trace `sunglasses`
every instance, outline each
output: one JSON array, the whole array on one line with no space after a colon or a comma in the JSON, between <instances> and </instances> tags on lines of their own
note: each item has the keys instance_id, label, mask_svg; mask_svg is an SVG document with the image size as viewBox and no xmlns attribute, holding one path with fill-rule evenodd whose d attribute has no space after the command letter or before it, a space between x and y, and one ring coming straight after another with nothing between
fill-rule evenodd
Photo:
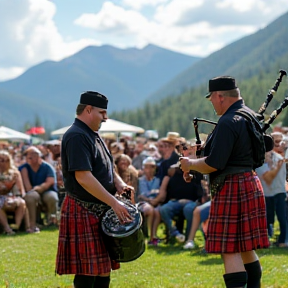
<instances>
[{"instance_id":1,"label":"sunglasses","mask_svg":"<svg viewBox=\"0 0 288 288\"><path fill-rule=\"evenodd\" d=\"M182 143L180 144L175 146L175 147L178 151L181 147L183 149L181 150L185 150L183 151L188 150L187 144L186 143Z\"/></svg>"}]
</instances>

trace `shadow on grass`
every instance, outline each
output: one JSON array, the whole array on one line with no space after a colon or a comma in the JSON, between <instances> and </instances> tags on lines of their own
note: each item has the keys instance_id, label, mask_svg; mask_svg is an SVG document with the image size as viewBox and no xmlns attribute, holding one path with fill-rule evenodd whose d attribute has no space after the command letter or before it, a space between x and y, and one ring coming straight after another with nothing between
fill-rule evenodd
<instances>
[{"instance_id":1,"label":"shadow on grass","mask_svg":"<svg viewBox=\"0 0 288 288\"><path fill-rule=\"evenodd\" d=\"M183 246L173 245L163 245L161 244L156 247L151 246L147 247L147 250L152 250L156 252L157 254L162 255L178 255L181 253L186 254L187 257L191 257L192 258L194 257L198 264L203 265L223 265L223 260L219 257L215 257L215 255L206 253L206 251L201 247L195 249L191 251L183 250Z\"/></svg>"},{"instance_id":2,"label":"shadow on grass","mask_svg":"<svg viewBox=\"0 0 288 288\"><path fill-rule=\"evenodd\" d=\"M223 260L220 258L206 258L206 259L198 261L198 264L203 265L223 265Z\"/></svg>"},{"instance_id":3,"label":"shadow on grass","mask_svg":"<svg viewBox=\"0 0 288 288\"><path fill-rule=\"evenodd\" d=\"M257 250L256 252L259 257L261 257L267 255L288 255L288 248L286 247L281 248L274 246L270 246L269 248L265 249Z\"/></svg>"},{"instance_id":4,"label":"shadow on grass","mask_svg":"<svg viewBox=\"0 0 288 288\"><path fill-rule=\"evenodd\" d=\"M152 250L156 252L158 254L162 255L164 254L169 255L173 255L178 254L184 251L182 247L183 246L177 246L171 245L161 244L157 246L146 246L147 251L148 250Z\"/></svg>"},{"instance_id":5,"label":"shadow on grass","mask_svg":"<svg viewBox=\"0 0 288 288\"><path fill-rule=\"evenodd\" d=\"M39 233L28 233L24 231L19 231L15 233L17 234L10 235L0 234L0 237L3 238L12 238L23 237L29 235L38 234L45 231L49 231L53 232L60 229L56 228L58 227L52 226L43 226L40 231Z\"/></svg>"},{"instance_id":6,"label":"shadow on grass","mask_svg":"<svg viewBox=\"0 0 288 288\"><path fill-rule=\"evenodd\" d=\"M155 251L157 254L162 255L179 255L180 253L184 253L191 257L196 257L194 258L201 256L201 260L197 261L200 265L223 265L223 260L219 257L214 257L216 256L220 256L216 254L211 254L207 253L203 247L199 247L192 250L191 251L183 250L183 246L180 244L161 244L157 246L146 246L146 249ZM271 247L266 249L257 250L256 252L259 257L267 256L280 255L287 255L288 253L288 248L283 248L275 247Z\"/></svg>"}]
</instances>

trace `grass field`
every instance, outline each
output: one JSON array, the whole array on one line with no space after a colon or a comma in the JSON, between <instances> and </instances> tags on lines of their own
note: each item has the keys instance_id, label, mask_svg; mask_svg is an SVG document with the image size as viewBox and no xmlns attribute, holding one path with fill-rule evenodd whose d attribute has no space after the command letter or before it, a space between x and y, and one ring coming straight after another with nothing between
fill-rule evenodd
<instances>
[{"instance_id":1,"label":"grass field","mask_svg":"<svg viewBox=\"0 0 288 288\"><path fill-rule=\"evenodd\" d=\"M163 288L214 287L224 287L222 276L223 272L223 265L220 256L216 255L208 255L202 252L203 240L200 231L197 235L196 243L199 247L192 252L183 250L181 245L176 244L172 245L161 244L157 247L149 248L148 246L145 252L140 258L133 262L121 264L121 269L111 272L111 288ZM0 236L0 249L1 253L0 276L0 288L45 288L69 288L73 287L72 282L73 277L68 275L63 276L55 275L54 271L58 232L57 230L45 230L38 234L20 234L16 236ZM276 247L258 251L263 269L262 288L267 287L284 288L288 288L288 249Z\"/></svg>"}]
</instances>

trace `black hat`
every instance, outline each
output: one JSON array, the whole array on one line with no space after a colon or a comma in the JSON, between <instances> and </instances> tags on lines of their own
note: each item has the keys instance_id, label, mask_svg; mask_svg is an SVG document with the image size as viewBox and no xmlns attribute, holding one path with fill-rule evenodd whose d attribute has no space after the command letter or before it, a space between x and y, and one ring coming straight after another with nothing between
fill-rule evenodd
<instances>
[{"instance_id":1,"label":"black hat","mask_svg":"<svg viewBox=\"0 0 288 288\"><path fill-rule=\"evenodd\" d=\"M82 92L80 99L80 104L84 104L93 106L104 109L107 109L108 101L107 97L97 92L91 91L87 91L83 93Z\"/></svg>"},{"instance_id":2,"label":"black hat","mask_svg":"<svg viewBox=\"0 0 288 288\"><path fill-rule=\"evenodd\" d=\"M209 81L209 93L204 96L207 98L208 98L211 96L212 92L219 91L223 91L232 90L237 88L236 84L235 79L229 76L221 76L219 77L214 78L210 80Z\"/></svg>"}]
</instances>

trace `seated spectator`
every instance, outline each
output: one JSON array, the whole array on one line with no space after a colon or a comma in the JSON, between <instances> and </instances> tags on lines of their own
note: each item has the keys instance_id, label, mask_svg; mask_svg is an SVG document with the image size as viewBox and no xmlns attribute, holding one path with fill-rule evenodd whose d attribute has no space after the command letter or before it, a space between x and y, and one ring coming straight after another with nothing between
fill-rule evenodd
<instances>
[{"instance_id":1,"label":"seated spectator","mask_svg":"<svg viewBox=\"0 0 288 288\"><path fill-rule=\"evenodd\" d=\"M176 146L178 142L177 134L171 132L167 132L167 137L161 138L158 141L158 151L162 157L158 162L158 166L157 173L156 175L160 178L161 182L168 173L168 170L171 166L172 165L177 163L179 159L179 155L176 151Z\"/></svg>"},{"instance_id":2,"label":"seated spectator","mask_svg":"<svg viewBox=\"0 0 288 288\"><path fill-rule=\"evenodd\" d=\"M160 212L155 210L159 209L150 204L150 200L156 198L159 192L160 184L160 179L157 177L155 177L156 168L156 164L155 160L151 157L147 157L143 162L143 170L144 174L139 179L139 195L137 199L144 202L140 205L140 209L144 215L147 219L147 223L150 239L148 245L158 245L158 240L156 236L156 233L160 218ZM154 228L153 225L157 225Z\"/></svg>"},{"instance_id":3,"label":"seated spectator","mask_svg":"<svg viewBox=\"0 0 288 288\"><path fill-rule=\"evenodd\" d=\"M110 151L112 156L115 162L116 157L117 159L120 155L124 154L124 145L123 147L122 143L116 142L112 142L114 143L111 143L110 147Z\"/></svg>"},{"instance_id":4,"label":"seated spectator","mask_svg":"<svg viewBox=\"0 0 288 288\"><path fill-rule=\"evenodd\" d=\"M61 141L56 139L55 140L51 140L46 142L45 144L47 148L49 155L50 155L48 159L47 157L47 160L43 159L50 164L55 168L58 164L58 160L56 160L60 157L61 149Z\"/></svg>"},{"instance_id":5,"label":"seated spectator","mask_svg":"<svg viewBox=\"0 0 288 288\"><path fill-rule=\"evenodd\" d=\"M64 181L62 171L61 157L59 156L57 159L57 165L53 168L55 168L57 181L58 199L59 197L58 207L61 208L63 202L66 195L66 190L64 185Z\"/></svg>"},{"instance_id":6,"label":"seated spectator","mask_svg":"<svg viewBox=\"0 0 288 288\"><path fill-rule=\"evenodd\" d=\"M29 232L29 222L28 213L25 202L22 198L25 194L22 179L20 173L14 165L11 155L7 151L1 150L0 153L0 222L4 229L5 235L12 235L16 233L11 229L17 230L19 229L23 219L25 218L25 223L27 232ZM15 213L15 224L9 225L7 217L6 212L11 212Z\"/></svg>"},{"instance_id":7,"label":"seated spectator","mask_svg":"<svg viewBox=\"0 0 288 288\"><path fill-rule=\"evenodd\" d=\"M133 187L136 195L137 194L138 188L138 175L137 170L133 167L131 158L127 155L125 154L121 154L116 157L115 161L116 171L118 174L126 184ZM131 201L135 203L134 194L130 196L134 197Z\"/></svg>"},{"instance_id":8,"label":"seated spectator","mask_svg":"<svg viewBox=\"0 0 288 288\"><path fill-rule=\"evenodd\" d=\"M203 175L205 176L205 180L201 180L201 184L203 193L200 204L194 209L193 213L193 217L191 229L185 244L182 248L186 250L194 249L195 247L194 239L201 223L203 223L202 226L202 230L205 236L206 232L206 228L207 226L210 209L211 203L210 199L209 184L209 175Z\"/></svg>"},{"instance_id":9,"label":"seated spectator","mask_svg":"<svg viewBox=\"0 0 288 288\"><path fill-rule=\"evenodd\" d=\"M50 140L45 143L48 150L50 157L45 161L47 162L53 166L56 172L57 183L57 187L59 202L58 201L59 209L61 206L63 201L66 194L66 191L64 187L63 177L62 173L61 164L61 141L56 139L54 140Z\"/></svg>"},{"instance_id":10,"label":"seated spectator","mask_svg":"<svg viewBox=\"0 0 288 288\"><path fill-rule=\"evenodd\" d=\"M111 144L116 142L117 138L115 133L102 133L100 134L103 140L109 151L111 151Z\"/></svg>"},{"instance_id":11,"label":"seated spectator","mask_svg":"<svg viewBox=\"0 0 288 288\"><path fill-rule=\"evenodd\" d=\"M155 144L150 143L148 147L148 155L153 158L157 161L161 159L161 156L158 150L158 149Z\"/></svg>"},{"instance_id":12,"label":"seated spectator","mask_svg":"<svg viewBox=\"0 0 288 288\"><path fill-rule=\"evenodd\" d=\"M52 154L48 149L47 145L37 145L37 148L40 150L41 154L41 158L45 161L51 164L53 162L52 158ZM25 159L24 153L25 151L28 147L26 147L23 152L22 154L24 159ZM26 162L25 160L23 164Z\"/></svg>"},{"instance_id":13,"label":"seated spectator","mask_svg":"<svg viewBox=\"0 0 288 288\"><path fill-rule=\"evenodd\" d=\"M192 227L191 227L189 235L184 246L183 247L184 250L194 249L195 247L194 239L196 235L197 230L199 229L199 225L202 223L203 223L208 220L211 203L211 201L209 201L196 207L193 212L193 216Z\"/></svg>"},{"instance_id":14,"label":"seated spectator","mask_svg":"<svg viewBox=\"0 0 288 288\"><path fill-rule=\"evenodd\" d=\"M133 159L134 153L134 149L131 149L131 146L129 144L129 140L124 137L122 137L119 139L119 143L121 143L123 145L124 149L123 154L129 155L128 156L132 159Z\"/></svg>"},{"instance_id":15,"label":"seated spectator","mask_svg":"<svg viewBox=\"0 0 288 288\"><path fill-rule=\"evenodd\" d=\"M9 146L9 142L5 140L0 140L0 150L7 150Z\"/></svg>"},{"instance_id":16,"label":"seated spectator","mask_svg":"<svg viewBox=\"0 0 288 288\"><path fill-rule=\"evenodd\" d=\"M183 178L183 173L180 168L176 165L172 165L169 170L167 176L165 176L160 187L159 196L149 202L153 205L162 201L167 202L159 207L162 221L164 222L169 232L169 237L175 237L178 242L183 243L188 236L190 231L192 220L193 215L193 211L197 204L197 200L202 196L202 189L201 184L202 174L196 172L190 182L185 182ZM183 215L187 221L186 228L186 236L181 233L176 227L172 225L174 217Z\"/></svg>"},{"instance_id":17,"label":"seated spectator","mask_svg":"<svg viewBox=\"0 0 288 288\"><path fill-rule=\"evenodd\" d=\"M149 156L146 150L145 151L145 146L147 142L147 139L139 137L136 140L136 145L134 149L134 154L132 161L132 165L137 169L139 177L143 175L142 164L145 158L146 158Z\"/></svg>"},{"instance_id":18,"label":"seated spectator","mask_svg":"<svg viewBox=\"0 0 288 288\"><path fill-rule=\"evenodd\" d=\"M29 212L29 216L31 228L34 232L39 232L39 229L36 225L37 213L37 208L41 205L43 209L46 213L46 220L48 225L56 225L56 214L58 205L57 182L55 170L52 166L41 158L41 153L39 149L31 145L24 153L26 157L26 163L20 166L19 170L21 173L26 193L25 198L26 204L28 208Z\"/></svg>"},{"instance_id":19,"label":"seated spectator","mask_svg":"<svg viewBox=\"0 0 288 288\"><path fill-rule=\"evenodd\" d=\"M25 163L25 157L24 157L22 152L21 151L17 151L15 155L13 161L14 159L14 163L16 167L18 167Z\"/></svg>"}]
</instances>

